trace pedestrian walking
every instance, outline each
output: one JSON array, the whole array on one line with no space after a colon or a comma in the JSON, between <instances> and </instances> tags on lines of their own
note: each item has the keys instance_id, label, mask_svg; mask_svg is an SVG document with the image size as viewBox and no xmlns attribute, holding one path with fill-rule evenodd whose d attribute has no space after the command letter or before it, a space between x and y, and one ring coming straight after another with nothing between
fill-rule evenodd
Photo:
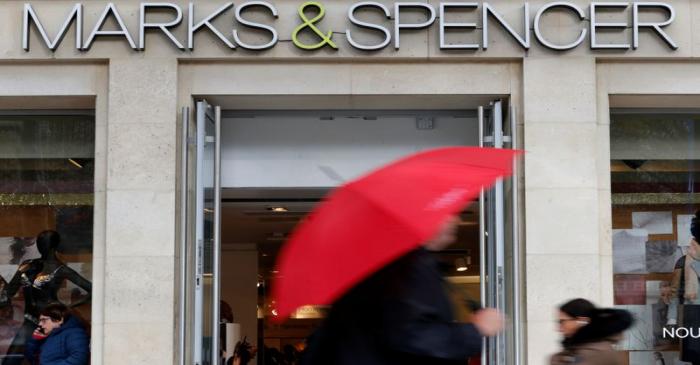
<instances>
[{"instance_id":1,"label":"pedestrian walking","mask_svg":"<svg viewBox=\"0 0 700 365\"><path fill-rule=\"evenodd\" d=\"M564 350L552 356L550 365L564 365L568 364L587 365L623 365L613 346L622 339L623 334L633 323L633 319L629 311L617 309L598 308L588 300L578 298L567 302L559 307L558 319L559 331L563 335L562 345Z\"/></svg>"},{"instance_id":2,"label":"pedestrian walking","mask_svg":"<svg viewBox=\"0 0 700 365\"><path fill-rule=\"evenodd\" d=\"M458 323L454 314L455 307L437 264L429 251L444 248L454 240L458 214L467 204L499 179L510 174L518 151L471 147L449 147L424 151L400 159L339 187L296 228L278 256L276 267L279 274L273 284L273 294L277 307L276 321L281 322L299 306L313 304L333 304L325 322L310 340L308 350L301 360L305 365L465 364L470 356L481 353L481 337L495 335L503 326L502 314L488 308L476 312L471 323Z\"/></svg>"},{"instance_id":3,"label":"pedestrian walking","mask_svg":"<svg viewBox=\"0 0 700 365\"><path fill-rule=\"evenodd\" d=\"M460 323L455 320L454 303L450 298L447 286L430 251L442 250L455 239L456 218L449 220L435 238L394 262L354 288L334 304L325 323L311 339L308 351L302 357L301 365L381 365L400 364L404 365L423 364L437 365L466 364L469 357L481 354L482 336L495 336L503 327L503 316L495 309L480 309L472 315L471 323Z\"/></svg>"}]
</instances>

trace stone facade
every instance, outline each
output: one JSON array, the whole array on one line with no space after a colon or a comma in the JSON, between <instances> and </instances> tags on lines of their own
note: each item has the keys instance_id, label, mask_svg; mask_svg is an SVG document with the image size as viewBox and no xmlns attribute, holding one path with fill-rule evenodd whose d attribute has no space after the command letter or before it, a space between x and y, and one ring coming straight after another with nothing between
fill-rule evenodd
<instances>
[{"instance_id":1,"label":"stone facade","mask_svg":"<svg viewBox=\"0 0 700 365\"><path fill-rule=\"evenodd\" d=\"M30 2L52 38L75 3L69 0L0 2L0 107L4 109L61 108L95 108L97 126L92 363L96 364L173 364L177 359L178 196L178 132L180 107L192 105L192 96L206 96L223 104L256 107L251 101L264 96L268 102L307 108L410 108L409 97L419 97L423 108L470 108L491 98L507 97L517 109L525 155L523 172L521 226L524 230L525 336L528 364L543 364L558 345L553 318L555 305L570 297L583 296L603 304L612 304L609 114L612 107L696 107L700 97L700 4L691 0L667 0L676 9L676 20L665 29L680 47L674 51L649 31L642 32L639 50L590 50L587 42L568 52L545 49L533 39L528 51L492 21L488 50L440 52L436 27L402 33L400 50L391 47L370 53L349 48L346 38L348 0L327 2L326 17L318 27L333 30L339 50L302 51L292 44L290 35L299 23L296 1L275 1L280 16L274 23L281 41L268 51L229 50L207 30L195 35L195 50L179 51L162 34L146 33L146 51L133 51L123 37L99 37L88 51L76 51L72 28L55 53L48 50L33 29L28 52L22 49L22 6ZM543 19L544 33L554 41L571 42L583 26L568 12L558 11ZM523 29L523 1L488 1L516 30ZM133 37L137 40L139 1L113 1ZM107 2L84 1L84 33L88 35ZM207 14L225 3L216 1L196 3L197 13ZM609 21L629 20L629 9L602 16ZM227 36L232 12L214 22ZM181 40L187 40L186 20L172 32ZM611 36L617 41L631 42L629 28ZM531 15L547 1L529 1ZM590 1L571 1L587 11ZM470 39L480 40L481 27L470 34ZM188 3L174 0L185 12ZM153 15L168 20L168 12ZM419 22L421 15L410 14Z\"/></svg>"}]
</instances>

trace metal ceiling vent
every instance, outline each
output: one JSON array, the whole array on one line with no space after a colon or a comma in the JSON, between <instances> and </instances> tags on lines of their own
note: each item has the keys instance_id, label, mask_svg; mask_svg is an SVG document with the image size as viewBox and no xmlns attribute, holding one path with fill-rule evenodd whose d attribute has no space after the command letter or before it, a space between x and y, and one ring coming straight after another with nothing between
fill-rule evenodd
<instances>
[{"instance_id":1,"label":"metal ceiling vent","mask_svg":"<svg viewBox=\"0 0 700 365\"><path fill-rule=\"evenodd\" d=\"M433 117L425 116L420 116L416 117L416 129L419 130L433 130L434 128L434 124L435 122Z\"/></svg>"}]
</instances>

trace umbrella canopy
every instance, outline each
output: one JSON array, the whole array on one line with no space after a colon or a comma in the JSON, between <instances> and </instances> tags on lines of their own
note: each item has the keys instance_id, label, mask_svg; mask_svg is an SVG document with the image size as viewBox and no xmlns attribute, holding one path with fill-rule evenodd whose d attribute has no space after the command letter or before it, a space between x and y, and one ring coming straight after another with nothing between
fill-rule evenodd
<instances>
[{"instance_id":1,"label":"umbrella canopy","mask_svg":"<svg viewBox=\"0 0 700 365\"><path fill-rule=\"evenodd\" d=\"M414 249L434 236L448 217L458 213L471 200L478 196L482 188L487 188L499 178L511 174L514 156L519 152L514 150L471 147L448 147L421 152L399 160L348 183L333 191L294 231L280 253L276 266L279 273L272 286L279 321L285 319L297 308L304 305L330 304L355 285L399 257Z\"/></svg>"}]
</instances>

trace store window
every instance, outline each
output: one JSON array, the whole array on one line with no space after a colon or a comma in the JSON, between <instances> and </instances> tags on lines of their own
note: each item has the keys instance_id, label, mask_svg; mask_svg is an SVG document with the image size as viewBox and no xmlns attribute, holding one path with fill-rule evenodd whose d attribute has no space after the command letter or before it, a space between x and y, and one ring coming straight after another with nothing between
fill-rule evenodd
<instances>
[{"instance_id":1,"label":"store window","mask_svg":"<svg viewBox=\"0 0 700 365\"><path fill-rule=\"evenodd\" d=\"M618 349L623 352L629 364L641 365L672 364L700 364L700 300L690 292L697 293L700 262L691 258L691 223L700 206L700 115L665 111L626 110L612 113L610 125L614 292L614 305L631 311L636 318L636 324L626 334Z\"/></svg>"},{"instance_id":2,"label":"store window","mask_svg":"<svg viewBox=\"0 0 700 365\"><path fill-rule=\"evenodd\" d=\"M43 317L42 311L47 305L59 302L69 308L73 320L89 334L92 269L95 131L94 117L89 113L54 115L0 112L0 354L1 364L21 364L24 360L25 347Z\"/></svg>"}]
</instances>

